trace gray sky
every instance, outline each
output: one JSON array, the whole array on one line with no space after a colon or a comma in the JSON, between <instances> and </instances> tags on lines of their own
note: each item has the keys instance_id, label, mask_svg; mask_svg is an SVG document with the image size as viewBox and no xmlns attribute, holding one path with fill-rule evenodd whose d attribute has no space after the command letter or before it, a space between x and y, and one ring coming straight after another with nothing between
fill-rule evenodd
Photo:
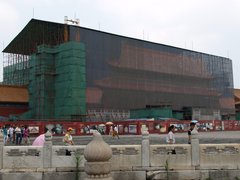
<instances>
[{"instance_id":1,"label":"gray sky","mask_svg":"<svg viewBox=\"0 0 240 180\"><path fill-rule=\"evenodd\" d=\"M233 64L234 84L234 88L240 88L240 53L239 49L240 37L240 0L0 0L0 18L1 28L0 32L1 52L10 42L24 27L33 17L37 19L62 23L65 15L72 19L75 17L80 19L80 26L86 27L135 38L148 40L150 41L193 50L230 58ZM3 54L0 55L0 81L2 78L2 72Z\"/></svg>"}]
</instances>

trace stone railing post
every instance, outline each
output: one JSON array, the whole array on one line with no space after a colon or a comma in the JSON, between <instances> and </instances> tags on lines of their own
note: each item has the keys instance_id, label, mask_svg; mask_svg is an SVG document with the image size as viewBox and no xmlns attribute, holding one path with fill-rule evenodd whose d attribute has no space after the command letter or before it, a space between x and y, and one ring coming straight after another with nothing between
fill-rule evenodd
<instances>
[{"instance_id":1,"label":"stone railing post","mask_svg":"<svg viewBox=\"0 0 240 180\"><path fill-rule=\"evenodd\" d=\"M200 164L200 148L199 143L198 132L196 128L196 125L195 127L191 133L191 149L192 159L191 157L192 161L192 166L199 166Z\"/></svg>"},{"instance_id":2,"label":"stone railing post","mask_svg":"<svg viewBox=\"0 0 240 180\"><path fill-rule=\"evenodd\" d=\"M4 146L3 135L1 131L0 133L0 169L4 168L3 167L3 150Z\"/></svg>"},{"instance_id":3,"label":"stone railing post","mask_svg":"<svg viewBox=\"0 0 240 180\"><path fill-rule=\"evenodd\" d=\"M86 180L99 180L97 179L106 180L113 180L110 173L111 171L111 165L110 161L109 161L112 156L112 150L110 146L106 143L104 141L102 138L101 134L97 132L94 132L93 136L93 140L87 145L84 151L84 156L86 160L84 168L87 175L85 179Z\"/></svg>"},{"instance_id":4,"label":"stone railing post","mask_svg":"<svg viewBox=\"0 0 240 180\"><path fill-rule=\"evenodd\" d=\"M142 133L142 139L141 152L142 150L141 157L142 167L149 167L150 165L150 160L149 156L150 156L149 137L149 132L146 130L145 129Z\"/></svg>"},{"instance_id":5,"label":"stone railing post","mask_svg":"<svg viewBox=\"0 0 240 180\"><path fill-rule=\"evenodd\" d=\"M43 148L43 168L48 168L52 167L52 133L48 130L45 134L45 142Z\"/></svg>"}]
</instances>

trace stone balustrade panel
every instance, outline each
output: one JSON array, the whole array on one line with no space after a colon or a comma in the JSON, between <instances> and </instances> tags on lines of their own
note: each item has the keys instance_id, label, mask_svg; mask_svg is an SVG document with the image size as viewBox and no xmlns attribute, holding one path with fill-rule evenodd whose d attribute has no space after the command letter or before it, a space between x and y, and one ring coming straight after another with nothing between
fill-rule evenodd
<instances>
[{"instance_id":1,"label":"stone balustrade panel","mask_svg":"<svg viewBox=\"0 0 240 180\"><path fill-rule=\"evenodd\" d=\"M4 146L3 151L3 169L12 169L17 170L15 169L30 168L42 168L43 166L43 148L38 146Z\"/></svg>"},{"instance_id":2,"label":"stone balustrade panel","mask_svg":"<svg viewBox=\"0 0 240 180\"><path fill-rule=\"evenodd\" d=\"M77 161L78 156L79 158L79 167L84 167L84 162L86 161L83 154L84 150L86 146L82 145L78 145L74 146L53 146L52 149L52 167L76 167ZM66 155L66 150L70 151L69 152L68 155Z\"/></svg>"},{"instance_id":3,"label":"stone balustrade panel","mask_svg":"<svg viewBox=\"0 0 240 180\"><path fill-rule=\"evenodd\" d=\"M240 166L240 145L238 144L200 144L200 168L203 169L238 169Z\"/></svg>"},{"instance_id":4,"label":"stone balustrade panel","mask_svg":"<svg viewBox=\"0 0 240 180\"><path fill-rule=\"evenodd\" d=\"M191 146L188 144L178 144L170 145L167 144L163 145L150 145L150 166L156 167L161 166L159 167L164 167L168 166L169 169L191 169Z\"/></svg>"},{"instance_id":5,"label":"stone balustrade panel","mask_svg":"<svg viewBox=\"0 0 240 180\"><path fill-rule=\"evenodd\" d=\"M112 170L129 170L133 167L141 166L141 145L112 145L110 146L112 149L112 158L110 159L111 163L111 166Z\"/></svg>"},{"instance_id":6,"label":"stone balustrade panel","mask_svg":"<svg viewBox=\"0 0 240 180\"><path fill-rule=\"evenodd\" d=\"M240 144L200 144L200 169L239 169L240 165ZM191 153L191 145L185 144L176 144L172 145L150 145L150 166L155 167L166 167L166 160L169 169L181 170L182 169L191 169L195 168L191 163L192 154ZM3 169L24 169L43 168L43 147L35 146L3 146L3 163L2 165ZM141 145L111 145L113 155L110 161L112 170L131 170L135 167L141 167ZM83 154L84 150L86 146L52 146L52 154L51 167L55 168L62 167L76 167L77 156L79 156L79 167L84 167L85 160ZM66 149L71 151L70 155L66 155ZM173 149L175 150L176 154L172 154Z\"/></svg>"}]
</instances>

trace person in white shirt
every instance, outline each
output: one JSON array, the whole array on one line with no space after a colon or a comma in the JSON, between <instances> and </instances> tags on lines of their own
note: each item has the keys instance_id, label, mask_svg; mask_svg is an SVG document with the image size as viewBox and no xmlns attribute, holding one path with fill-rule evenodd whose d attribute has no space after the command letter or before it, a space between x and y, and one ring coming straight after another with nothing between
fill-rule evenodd
<instances>
[{"instance_id":1,"label":"person in white shirt","mask_svg":"<svg viewBox=\"0 0 240 180\"><path fill-rule=\"evenodd\" d=\"M20 145L20 140L22 139L21 135L22 137L21 130L18 126L15 128L16 140L16 145Z\"/></svg>"},{"instance_id":2,"label":"person in white shirt","mask_svg":"<svg viewBox=\"0 0 240 180\"><path fill-rule=\"evenodd\" d=\"M118 129L117 125L116 124L113 129L113 137L114 139L116 135L119 140Z\"/></svg>"},{"instance_id":3,"label":"person in white shirt","mask_svg":"<svg viewBox=\"0 0 240 180\"><path fill-rule=\"evenodd\" d=\"M176 126L172 125L168 128L168 134L166 138L166 142L169 144L174 144L175 142L175 138L174 131L175 127Z\"/></svg>"},{"instance_id":4,"label":"person in white shirt","mask_svg":"<svg viewBox=\"0 0 240 180\"><path fill-rule=\"evenodd\" d=\"M11 125L9 129L9 134L10 138L9 141L13 143L13 135L14 129Z\"/></svg>"}]
</instances>

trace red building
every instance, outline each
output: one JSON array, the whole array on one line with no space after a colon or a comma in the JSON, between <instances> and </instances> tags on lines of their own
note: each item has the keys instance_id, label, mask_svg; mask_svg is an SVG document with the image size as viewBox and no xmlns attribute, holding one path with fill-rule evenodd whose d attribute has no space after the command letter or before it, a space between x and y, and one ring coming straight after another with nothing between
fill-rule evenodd
<instances>
[{"instance_id":1,"label":"red building","mask_svg":"<svg viewBox=\"0 0 240 180\"><path fill-rule=\"evenodd\" d=\"M23 86L14 86L0 85L0 117L4 119L4 118L15 117L20 115L27 111L28 111L28 103L29 99L28 92L27 88Z\"/></svg>"}]
</instances>

